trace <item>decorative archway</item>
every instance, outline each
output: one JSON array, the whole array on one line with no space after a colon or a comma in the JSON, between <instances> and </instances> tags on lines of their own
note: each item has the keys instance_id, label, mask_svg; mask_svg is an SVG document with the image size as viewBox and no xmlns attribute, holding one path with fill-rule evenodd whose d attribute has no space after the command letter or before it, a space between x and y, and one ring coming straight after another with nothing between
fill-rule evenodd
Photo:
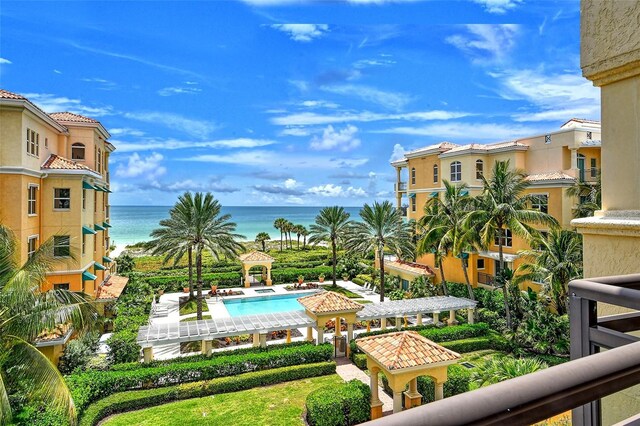
<instances>
[{"instance_id":1,"label":"decorative archway","mask_svg":"<svg viewBox=\"0 0 640 426\"><path fill-rule=\"evenodd\" d=\"M242 265L242 274L244 281L244 287L250 287L251 281L249 272L252 267L259 266L266 268L266 286L272 286L271 272L272 264L275 260L274 258L262 252L256 251L252 251L252 252L240 255L239 258Z\"/></svg>"}]
</instances>

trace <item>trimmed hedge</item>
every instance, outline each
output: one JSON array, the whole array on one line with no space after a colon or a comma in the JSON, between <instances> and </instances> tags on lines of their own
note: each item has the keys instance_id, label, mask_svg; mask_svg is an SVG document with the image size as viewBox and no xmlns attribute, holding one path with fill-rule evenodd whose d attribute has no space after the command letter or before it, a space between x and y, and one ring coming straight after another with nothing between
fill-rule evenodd
<instances>
[{"instance_id":1,"label":"trimmed hedge","mask_svg":"<svg viewBox=\"0 0 640 426\"><path fill-rule=\"evenodd\" d=\"M208 360L184 363L182 362L154 367L126 370L90 371L71 375L67 377L67 382L71 390L74 401L79 412L83 411L87 406L91 402L117 392L139 389L148 389L222 377L238 375L244 373L303 364L322 362L331 360L333 353L333 347L329 344L315 346L309 345L278 349L265 352L213 357Z\"/></svg>"},{"instance_id":2,"label":"trimmed hedge","mask_svg":"<svg viewBox=\"0 0 640 426\"><path fill-rule=\"evenodd\" d=\"M445 398L463 393L469 390L471 379L471 374L465 368L458 365L450 365L448 368L447 380L444 384L443 389L443 393ZM417 390L422 396L422 404L424 404L435 401L435 384L432 378L428 376L419 376L417 379ZM394 395L388 384L388 380L382 373L380 376L382 381L383 388L387 394ZM404 405L404 397L403 399L403 407Z\"/></svg>"},{"instance_id":3,"label":"trimmed hedge","mask_svg":"<svg viewBox=\"0 0 640 426\"><path fill-rule=\"evenodd\" d=\"M245 373L237 376L218 378L209 380L154 389L122 392L111 395L94 403L87 408L80 420L80 426L93 426L106 417L118 413L160 405L174 401L245 390L261 386L267 386L289 381L334 374L336 370L335 362L322 362L312 364L292 366L255 372Z\"/></svg>"},{"instance_id":4,"label":"trimmed hedge","mask_svg":"<svg viewBox=\"0 0 640 426\"><path fill-rule=\"evenodd\" d=\"M444 347L459 353L465 353L489 349L504 351L508 350L508 342L500 335L496 333L491 333L490 335L446 342L439 343Z\"/></svg>"},{"instance_id":5,"label":"trimmed hedge","mask_svg":"<svg viewBox=\"0 0 640 426\"><path fill-rule=\"evenodd\" d=\"M362 370L366 370L367 368L367 358L366 354L360 353L356 353L351 356L353 362L356 366Z\"/></svg>"},{"instance_id":6,"label":"trimmed hedge","mask_svg":"<svg viewBox=\"0 0 640 426\"><path fill-rule=\"evenodd\" d=\"M307 421L310 426L347 426L359 424L370 420L370 402L371 394L369 386L356 379L354 379L338 387L332 386L319 389L308 395L306 402L306 417Z\"/></svg>"}]
</instances>

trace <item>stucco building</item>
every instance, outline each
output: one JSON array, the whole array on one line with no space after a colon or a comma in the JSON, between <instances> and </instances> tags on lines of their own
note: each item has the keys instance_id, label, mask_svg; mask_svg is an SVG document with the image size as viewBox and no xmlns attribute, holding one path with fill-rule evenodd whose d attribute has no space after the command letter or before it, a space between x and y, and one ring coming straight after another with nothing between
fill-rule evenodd
<instances>
[{"instance_id":1,"label":"stucco building","mask_svg":"<svg viewBox=\"0 0 640 426\"><path fill-rule=\"evenodd\" d=\"M407 218L417 220L423 216L423 207L430 197L441 197L444 190L443 179L456 184L466 183L470 196L479 195L482 191L482 176L489 178L495 162L509 160L511 167L524 170L531 185L526 192L539 196L540 202L532 206L553 216L564 227L569 227L573 216L573 209L579 200L566 194L566 190L578 180L595 183L599 174L600 165L601 127L599 122L574 118L568 121L557 130L544 134L499 143L459 145L448 142L444 142L407 152L403 158L390 163L396 170L395 194L397 207L405 209ZM470 253L468 261L469 278L473 285L492 285L498 261L497 241L485 251ZM514 269L519 265L518 251L529 248L527 243L507 231L503 240L505 259L509 268ZM443 263L447 281L465 282L459 258L447 257ZM432 254L418 258L418 263L429 267L436 282L440 282L440 274ZM404 285L408 285L407 271L394 268L389 273L400 275ZM534 282L531 287L538 288Z\"/></svg>"}]
</instances>

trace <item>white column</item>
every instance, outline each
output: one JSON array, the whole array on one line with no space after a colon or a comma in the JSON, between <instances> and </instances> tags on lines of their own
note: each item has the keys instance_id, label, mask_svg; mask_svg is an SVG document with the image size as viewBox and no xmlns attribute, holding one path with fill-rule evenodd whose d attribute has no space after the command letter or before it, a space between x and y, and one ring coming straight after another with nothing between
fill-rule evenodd
<instances>
[{"instance_id":1,"label":"white column","mask_svg":"<svg viewBox=\"0 0 640 426\"><path fill-rule=\"evenodd\" d=\"M455 314L455 310L450 310L449 313L449 317L448 322L447 320L448 325L454 325L458 324L458 321L456 319Z\"/></svg>"},{"instance_id":2,"label":"white column","mask_svg":"<svg viewBox=\"0 0 640 426\"><path fill-rule=\"evenodd\" d=\"M439 321L439 312L433 312L433 323L434 325L438 325Z\"/></svg>"},{"instance_id":3,"label":"white column","mask_svg":"<svg viewBox=\"0 0 640 426\"><path fill-rule=\"evenodd\" d=\"M386 330L387 326L387 323L386 318L381 318L381 328L382 330Z\"/></svg>"},{"instance_id":4,"label":"white column","mask_svg":"<svg viewBox=\"0 0 640 426\"><path fill-rule=\"evenodd\" d=\"M307 335L306 340L309 341L313 341L313 336L312 327L307 327Z\"/></svg>"},{"instance_id":5,"label":"white column","mask_svg":"<svg viewBox=\"0 0 640 426\"><path fill-rule=\"evenodd\" d=\"M418 314L417 315L417 325L419 326L423 325L423 318L421 313L420 313Z\"/></svg>"},{"instance_id":6,"label":"white column","mask_svg":"<svg viewBox=\"0 0 640 426\"><path fill-rule=\"evenodd\" d=\"M260 340L259 335L260 337L259 333L253 333L253 341L252 345L255 347L258 347L260 344Z\"/></svg>"},{"instance_id":7,"label":"white column","mask_svg":"<svg viewBox=\"0 0 640 426\"><path fill-rule=\"evenodd\" d=\"M143 357L144 363L148 363L152 361L153 359L153 348L151 347L146 347L144 348L143 349Z\"/></svg>"},{"instance_id":8,"label":"white column","mask_svg":"<svg viewBox=\"0 0 640 426\"><path fill-rule=\"evenodd\" d=\"M393 394L393 413L397 413L402 411L402 402L403 392L401 391L394 391Z\"/></svg>"},{"instance_id":9,"label":"white column","mask_svg":"<svg viewBox=\"0 0 640 426\"><path fill-rule=\"evenodd\" d=\"M401 330L402 328L402 318L400 317L396 317L395 320L396 324L396 328L397 330Z\"/></svg>"},{"instance_id":10,"label":"white column","mask_svg":"<svg viewBox=\"0 0 640 426\"><path fill-rule=\"evenodd\" d=\"M262 334L262 333L259 335L260 347L265 348L267 347L267 334Z\"/></svg>"},{"instance_id":11,"label":"white column","mask_svg":"<svg viewBox=\"0 0 640 426\"><path fill-rule=\"evenodd\" d=\"M475 320L475 316L474 313L475 309L471 308L469 308L467 309L468 323L470 324L474 324Z\"/></svg>"},{"instance_id":12,"label":"white column","mask_svg":"<svg viewBox=\"0 0 640 426\"><path fill-rule=\"evenodd\" d=\"M203 354L207 356L211 356L212 352L212 340L203 340L201 349L202 353Z\"/></svg>"},{"instance_id":13,"label":"white column","mask_svg":"<svg viewBox=\"0 0 640 426\"><path fill-rule=\"evenodd\" d=\"M324 341L323 330L323 326L317 326L316 331L317 329L317 344L319 345L323 343Z\"/></svg>"},{"instance_id":14,"label":"white column","mask_svg":"<svg viewBox=\"0 0 640 426\"><path fill-rule=\"evenodd\" d=\"M435 385L435 400L439 400L443 399L443 387L444 383L442 382L436 382Z\"/></svg>"}]
</instances>

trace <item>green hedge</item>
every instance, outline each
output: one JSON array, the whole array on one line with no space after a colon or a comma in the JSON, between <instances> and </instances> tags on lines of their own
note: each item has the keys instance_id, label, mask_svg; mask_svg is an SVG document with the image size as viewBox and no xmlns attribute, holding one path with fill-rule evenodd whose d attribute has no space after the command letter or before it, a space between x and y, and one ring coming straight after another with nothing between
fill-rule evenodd
<instances>
[{"instance_id":1,"label":"green hedge","mask_svg":"<svg viewBox=\"0 0 640 426\"><path fill-rule=\"evenodd\" d=\"M163 404L174 401L211 395L238 391L290 381L332 374L337 370L334 362L322 362L312 364L292 366L242 374L236 376L219 378L187 384L182 384L160 388L116 393L94 403L87 408L79 422L80 426L93 426L106 417L119 413Z\"/></svg>"},{"instance_id":2,"label":"green hedge","mask_svg":"<svg viewBox=\"0 0 640 426\"><path fill-rule=\"evenodd\" d=\"M356 354L352 354L352 360L355 365L359 368L363 370L367 370L367 358L366 354L360 353L354 353Z\"/></svg>"},{"instance_id":3,"label":"green hedge","mask_svg":"<svg viewBox=\"0 0 640 426\"><path fill-rule=\"evenodd\" d=\"M508 342L500 335L496 333L492 333L486 336L478 337L439 343L444 347L459 353L465 353L490 349L501 351L508 350Z\"/></svg>"},{"instance_id":4,"label":"green hedge","mask_svg":"<svg viewBox=\"0 0 640 426\"><path fill-rule=\"evenodd\" d=\"M354 379L338 387L334 386L326 387L317 390L308 395L306 402L306 417L307 421L310 426L347 426L359 424L370 420L370 401L371 395L369 386L356 379Z\"/></svg>"},{"instance_id":5,"label":"green hedge","mask_svg":"<svg viewBox=\"0 0 640 426\"><path fill-rule=\"evenodd\" d=\"M253 371L257 371L296 365L321 362L331 360L333 353L333 347L329 344L316 346L309 345L273 350L267 352L213 357L207 360L186 363L182 362L154 367L120 371L116 370L100 371L89 371L71 375L67 377L67 382L71 390L74 401L80 413L91 402L117 392L139 389L147 389L241 374Z\"/></svg>"},{"instance_id":6,"label":"green hedge","mask_svg":"<svg viewBox=\"0 0 640 426\"><path fill-rule=\"evenodd\" d=\"M463 367L456 364L448 366L447 380L443 387L443 393L445 398L466 392L469 390L471 379L471 374ZM432 378L428 376L419 376L417 379L417 390L422 396L422 404L426 404L435 400L435 384ZM393 396L393 392L388 384L388 380L383 373L380 376L385 392ZM403 407L404 405L404 397L403 399Z\"/></svg>"}]
</instances>

